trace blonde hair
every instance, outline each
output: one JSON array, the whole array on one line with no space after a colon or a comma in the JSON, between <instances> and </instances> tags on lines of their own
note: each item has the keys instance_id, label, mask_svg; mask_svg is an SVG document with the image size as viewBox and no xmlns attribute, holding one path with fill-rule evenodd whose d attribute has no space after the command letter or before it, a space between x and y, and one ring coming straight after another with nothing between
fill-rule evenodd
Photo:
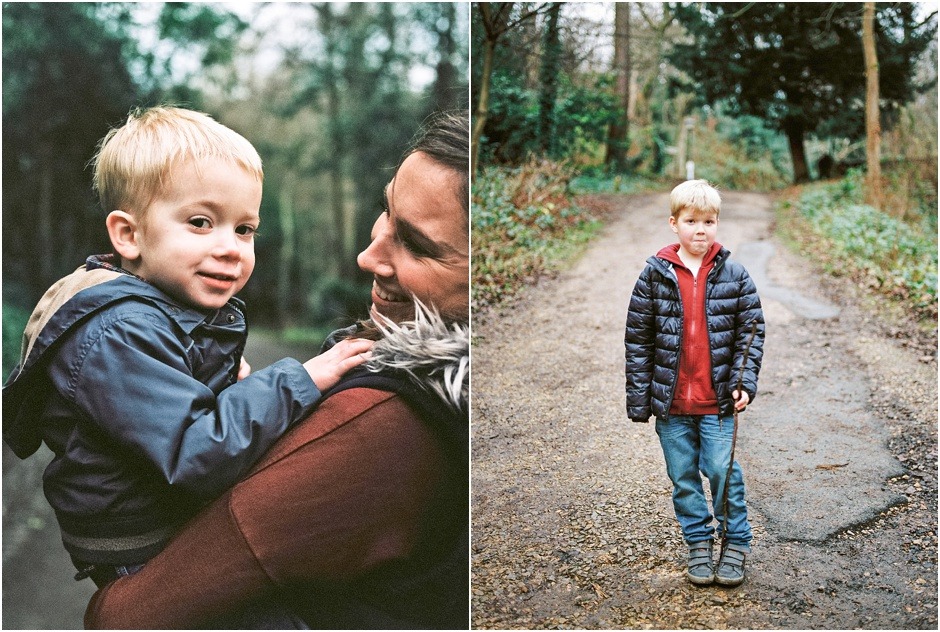
<instances>
[{"instance_id":1,"label":"blonde hair","mask_svg":"<svg viewBox=\"0 0 940 632\"><path fill-rule=\"evenodd\" d=\"M209 158L220 158L242 168L261 183L263 176L261 158L251 143L242 136L203 113L178 107L162 106L144 109L136 108L131 111L124 125L110 130L100 142L98 151L92 162L94 169L93 183L105 211L122 210L140 215L165 184L171 168L176 164L187 159L202 160Z\"/></svg>"},{"instance_id":2,"label":"blonde hair","mask_svg":"<svg viewBox=\"0 0 940 632\"><path fill-rule=\"evenodd\" d=\"M699 212L719 214L721 203L719 192L705 180L688 180L675 187L670 194L671 216L676 219L682 210L690 209L694 212Z\"/></svg>"}]
</instances>

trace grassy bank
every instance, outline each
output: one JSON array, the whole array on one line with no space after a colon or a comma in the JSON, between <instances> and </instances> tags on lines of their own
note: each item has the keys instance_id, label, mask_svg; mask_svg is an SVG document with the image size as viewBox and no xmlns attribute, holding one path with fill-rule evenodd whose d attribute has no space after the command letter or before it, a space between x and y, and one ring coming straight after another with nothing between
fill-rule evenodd
<instances>
[{"instance_id":1,"label":"grassy bank","mask_svg":"<svg viewBox=\"0 0 940 632\"><path fill-rule=\"evenodd\" d=\"M935 325L937 316L937 252L936 221L934 217L901 213L890 215L863 203L862 173L851 173L841 180L811 185L792 190L781 198L777 208L779 233L804 255L820 263L829 275L850 277L874 295L891 303L914 316L926 326Z\"/></svg>"},{"instance_id":2,"label":"grassy bank","mask_svg":"<svg viewBox=\"0 0 940 632\"><path fill-rule=\"evenodd\" d=\"M575 174L571 169L552 162L532 162L522 167L513 169L487 168L474 179L472 194L472 299L474 308L496 304L512 295L521 287L554 270L579 251L600 228L602 222L574 203L571 182Z\"/></svg>"}]
</instances>

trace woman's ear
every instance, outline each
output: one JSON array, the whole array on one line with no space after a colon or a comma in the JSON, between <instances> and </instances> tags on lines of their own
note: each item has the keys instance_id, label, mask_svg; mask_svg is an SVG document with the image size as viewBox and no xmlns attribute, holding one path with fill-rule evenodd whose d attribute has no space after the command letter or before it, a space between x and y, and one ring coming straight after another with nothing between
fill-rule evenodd
<instances>
[{"instance_id":1,"label":"woman's ear","mask_svg":"<svg viewBox=\"0 0 940 632\"><path fill-rule=\"evenodd\" d=\"M136 218L127 212L116 210L107 215L106 224L111 243L114 249L124 262L132 262L140 257L140 249L138 241L138 226Z\"/></svg>"}]
</instances>

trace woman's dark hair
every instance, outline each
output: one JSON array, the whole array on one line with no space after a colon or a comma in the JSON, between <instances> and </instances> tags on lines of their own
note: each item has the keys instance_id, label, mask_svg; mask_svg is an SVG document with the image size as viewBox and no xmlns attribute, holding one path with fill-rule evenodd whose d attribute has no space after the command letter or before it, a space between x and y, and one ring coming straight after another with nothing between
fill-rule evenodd
<instances>
[{"instance_id":1,"label":"woman's dark hair","mask_svg":"<svg viewBox=\"0 0 940 632\"><path fill-rule=\"evenodd\" d=\"M422 152L438 163L453 170L460 178L458 195L465 213L469 216L469 117L468 111L447 111L433 114L428 117L413 139L409 149L403 156L402 161L414 152Z\"/></svg>"}]
</instances>

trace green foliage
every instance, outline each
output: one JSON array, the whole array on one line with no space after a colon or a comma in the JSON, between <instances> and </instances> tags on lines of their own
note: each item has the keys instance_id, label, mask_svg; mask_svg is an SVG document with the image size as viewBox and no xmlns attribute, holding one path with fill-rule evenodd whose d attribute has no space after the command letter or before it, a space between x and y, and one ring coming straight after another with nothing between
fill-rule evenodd
<instances>
[{"instance_id":1,"label":"green foliage","mask_svg":"<svg viewBox=\"0 0 940 632\"><path fill-rule=\"evenodd\" d=\"M634 194L652 192L659 192L670 187L673 183L672 179L643 173L613 174L602 168L595 167L585 169L571 180L571 189L574 194L578 195L594 193L609 193Z\"/></svg>"},{"instance_id":2,"label":"green foliage","mask_svg":"<svg viewBox=\"0 0 940 632\"><path fill-rule=\"evenodd\" d=\"M520 165L531 155L542 155L542 140L538 137L539 121L538 92L522 87L520 78L512 72L496 71L492 77L489 111L481 146L482 162ZM606 141L609 125L621 112L610 89L611 79L606 73L599 75L590 87L574 85L568 75L562 74L559 78L557 97L553 112L551 148L550 156L571 156L585 151L588 147Z\"/></svg>"},{"instance_id":3,"label":"green foliage","mask_svg":"<svg viewBox=\"0 0 940 632\"><path fill-rule=\"evenodd\" d=\"M803 226L807 226L818 239L810 239L807 251L822 261L830 273L856 275L867 286L902 303L925 319L935 319L937 315L937 276L938 262L936 233L924 232L863 203L863 175L859 172L850 172L845 179L830 183L806 187L794 202L784 202L781 212L794 211L799 215L790 214L780 223L790 236L800 242L808 241L799 232Z\"/></svg>"},{"instance_id":4,"label":"green foliage","mask_svg":"<svg viewBox=\"0 0 940 632\"><path fill-rule=\"evenodd\" d=\"M745 116L734 118L720 115L696 129L695 151L693 155L696 165L696 177L706 179L719 188L737 190L773 190L787 186L792 177L792 169L786 153L786 141L780 134L765 127L759 118Z\"/></svg>"},{"instance_id":5,"label":"green foliage","mask_svg":"<svg viewBox=\"0 0 940 632\"><path fill-rule=\"evenodd\" d=\"M726 100L736 113L757 115L777 125L780 129L791 128L856 138L864 134L864 71L861 38L861 6L853 3L716 3L680 4L675 14L692 38L675 45L669 60L693 79L697 91L707 102ZM916 60L936 38L937 26L935 15L921 23L915 3L877 3L876 24L882 104L900 104L910 99L915 92L914 73Z\"/></svg>"},{"instance_id":6,"label":"green foliage","mask_svg":"<svg viewBox=\"0 0 940 632\"><path fill-rule=\"evenodd\" d=\"M126 31L126 15L105 11L110 6L93 3L5 3L2 10L3 28L3 205L2 224L4 282L14 282L25 293L20 302L31 305L54 280L74 269L89 253L105 251L107 240L102 215L91 192L91 172L85 167L95 151L97 141L106 133L110 125L122 119L138 97L137 87L123 61L136 48Z\"/></svg>"},{"instance_id":7,"label":"green foliage","mask_svg":"<svg viewBox=\"0 0 940 632\"><path fill-rule=\"evenodd\" d=\"M29 317L31 313L5 300L2 306L2 370L4 382L19 360L22 335Z\"/></svg>"},{"instance_id":8,"label":"green foliage","mask_svg":"<svg viewBox=\"0 0 940 632\"><path fill-rule=\"evenodd\" d=\"M574 172L559 163L531 162L520 168L509 169L493 167L487 168L474 180L472 194L472 300L475 307L498 303L546 272L554 269L581 246L598 230L600 223L572 203L569 184Z\"/></svg>"},{"instance_id":9,"label":"green foliage","mask_svg":"<svg viewBox=\"0 0 940 632\"><path fill-rule=\"evenodd\" d=\"M788 158L786 139L780 133L768 128L760 118L748 116L730 117L720 110L712 110L703 123L695 125L692 157L696 164L696 177L704 178L723 189L742 190L774 190L786 186L793 174ZM573 180L573 187L579 192L598 192L631 193L672 188L677 178L674 162L665 163L669 173L656 168L652 155L646 155L640 149L632 159L635 168L625 173L612 172L603 163L603 147L597 147L597 156L588 158L586 152L576 159L585 164L578 177ZM661 132L655 123L644 127L634 126L630 129L634 148L652 146L654 134Z\"/></svg>"}]
</instances>

